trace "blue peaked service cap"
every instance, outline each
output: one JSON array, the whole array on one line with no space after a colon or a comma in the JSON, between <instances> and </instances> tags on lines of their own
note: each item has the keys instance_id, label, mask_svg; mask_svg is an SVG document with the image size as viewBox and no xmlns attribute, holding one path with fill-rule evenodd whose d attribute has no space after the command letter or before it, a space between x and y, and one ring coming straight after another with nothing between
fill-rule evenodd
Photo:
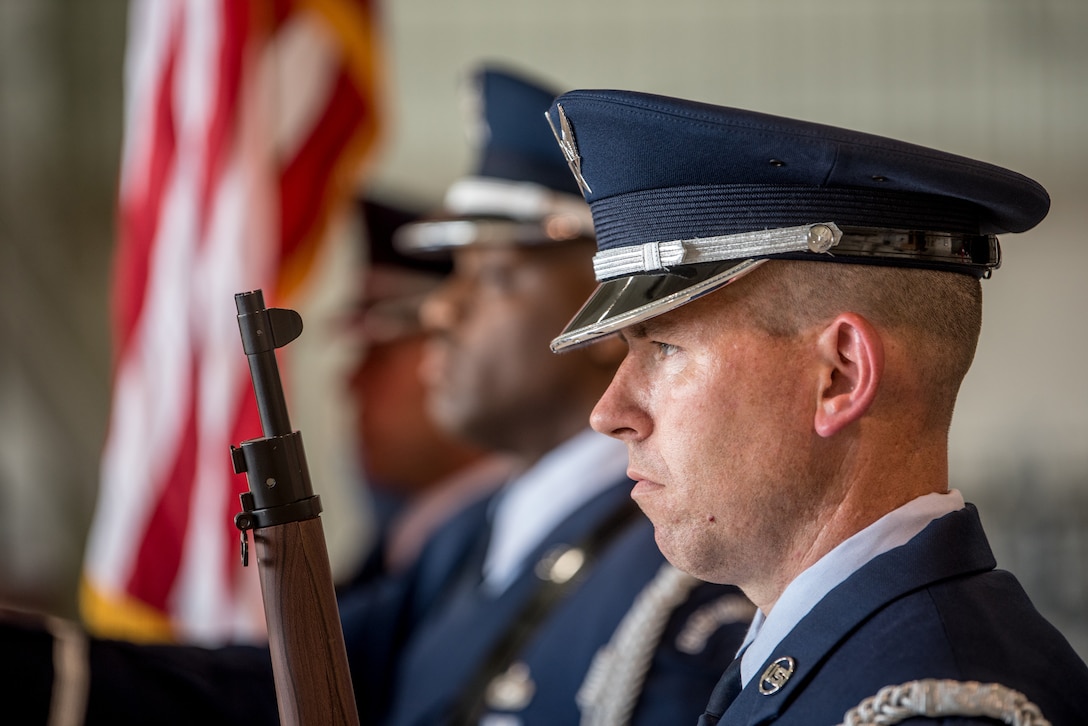
<instances>
[{"instance_id":1,"label":"blue peaked service cap","mask_svg":"<svg viewBox=\"0 0 1088 726\"><path fill-rule=\"evenodd\" d=\"M556 351L584 344L672 309L731 282L771 258L929 268L986 277L1001 264L997 233L1027 231L1048 213L1050 201L1046 189L1027 177L990 164L883 137L771 115L650 94L615 90L578 90L557 97L547 113L547 121L592 212L598 248L593 264L600 286L552 345Z\"/></svg>"},{"instance_id":2,"label":"blue peaked service cap","mask_svg":"<svg viewBox=\"0 0 1088 726\"><path fill-rule=\"evenodd\" d=\"M477 138L476 159L473 173L454 181L445 194L442 215L404 227L398 232L395 243L400 250L415 255L439 252L470 245L505 244L535 245L561 242L592 236L592 216L543 117L558 92L524 75L490 64L473 73L468 104L475 114L469 121Z\"/></svg>"}]
</instances>

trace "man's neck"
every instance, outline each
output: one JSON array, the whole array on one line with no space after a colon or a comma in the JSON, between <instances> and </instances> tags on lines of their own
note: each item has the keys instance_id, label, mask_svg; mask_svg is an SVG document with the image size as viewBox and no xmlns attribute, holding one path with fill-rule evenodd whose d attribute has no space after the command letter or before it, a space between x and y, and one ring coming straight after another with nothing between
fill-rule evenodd
<instances>
[{"instance_id":1,"label":"man's neck","mask_svg":"<svg viewBox=\"0 0 1088 726\"><path fill-rule=\"evenodd\" d=\"M796 578L846 541L863 531L887 515L919 497L932 493L943 493L948 491L946 482L922 484L925 480L915 480L900 486L854 486L838 501L828 505L820 516L810 518L805 526L794 527L793 550L795 556L783 558L782 565L770 576L744 589L746 594L763 613L769 614L782 593Z\"/></svg>"}]
</instances>

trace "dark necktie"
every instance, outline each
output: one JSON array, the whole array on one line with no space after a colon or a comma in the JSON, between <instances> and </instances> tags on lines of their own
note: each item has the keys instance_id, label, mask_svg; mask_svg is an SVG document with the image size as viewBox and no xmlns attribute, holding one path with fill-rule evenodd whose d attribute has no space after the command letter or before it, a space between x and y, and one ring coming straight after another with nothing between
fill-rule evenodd
<instances>
[{"instance_id":1,"label":"dark necktie","mask_svg":"<svg viewBox=\"0 0 1088 726\"><path fill-rule=\"evenodd\" d=\"M739 655L725 671L712 692L705 712L700 718L697 726L716 726L722 716L742 690L741 675L741 658Z\"/></svg>"}]
</instances>

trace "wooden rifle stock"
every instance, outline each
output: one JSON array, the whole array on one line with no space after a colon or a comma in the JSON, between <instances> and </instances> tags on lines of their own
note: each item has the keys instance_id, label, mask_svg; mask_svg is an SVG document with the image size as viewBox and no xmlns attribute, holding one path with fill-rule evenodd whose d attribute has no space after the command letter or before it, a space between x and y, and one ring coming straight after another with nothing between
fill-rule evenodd
<instances>
[{"instance_id":1,"label":"wooden rifle stock","mask_svg":"<svg viewBox=\"0 0 1088 726\"><path fill-rule=\"evenodd\" d=\"M231 450L235 472L248 474L249 491L241 495L243 511L234 519L242 534L242 565L248 563L248 530L253 530L281 724L357 725L359 722L320 515L320 498L313 494L300 433L291 430L274 350L296 339L303 329L300 316L294 310L265 309L261 290L235 295L243 347L246 352L264 434L263 438L246 441Z\"/></svg>"}]
</instances>

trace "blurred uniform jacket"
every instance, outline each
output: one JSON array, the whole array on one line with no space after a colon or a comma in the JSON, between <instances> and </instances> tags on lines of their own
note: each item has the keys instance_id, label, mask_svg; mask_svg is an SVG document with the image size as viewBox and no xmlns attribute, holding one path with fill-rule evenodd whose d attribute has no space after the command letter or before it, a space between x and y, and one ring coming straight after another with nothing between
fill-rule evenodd
<instances>
[{"instance_id":1,"label":"blurred uniform jacket","mask_svg":"<svg viewBox=\"0 0 1088 726\"><path fill-rule=\"evenodd\" d=\"M482 537L486 537L489 497L465 509L432 538L413 569L403 577L341 598L341 612L362 722L398 726L456 723L467 689L481 690L475 674L509 629L521 625L523 608L543 583L531 566L524 569L514 583L499 595L489 595L473 575ZM578 724L580 718L576 695L598 650L607 642L641 590L665 563L655 544L652 525L636 510L631 517L619 517L621 524L572 587L499 670L507 674L493 684L503 686L484 709L484 723L540 725ZM698 584L665 625L631 723L650 725L694 723L721 673L732 660L747 629L748 618L714 620L712 614L729 611L730 601L746 602L735 587ZM625 477L580 507L538 544L531 561L539 561L557 546L579 542L632 505L629 495L631 484ZM678 647L678 635L709 619L714 622L698 648Z\"/></svg>"},{"instance_id":2,"label":"blurred uniform jacket","mask_svg":"<svg viewBox=\"0 0 1088 726\"><path fill-rule=\"evenodd\" d=\"M468 506L437 530L414 566L395 578L380 580L341 594L340 608L361 724L448 724L491 649L509 629L523 624L522 609L543 584L531 565L500 596L490 597L474 586L473 571L488 534L486 517L493 494ZM575 697L599 648L607 642L641 590L665 563L655 544L652 526L639 511L617 518L615 513L630 509L630 481L623 478L572 513L537 545L536 560L560 544L580 543L606 523L620 523L571 587L517 649L515 673L525 674L506 683L505 711L514 717L495 724L575 725L581 720ZM145 645L92 638L89 645L90 680L85 724L277 724L279 720L268 648L243 646L207 649L193 646ZM650 725L695 723L723 669L731 662L746 630L751 607L736 588L700 583L670 616L653 659L631 723ZM0 693L5 699L5 723L48 724L56 643L48 631L5 623L0 629ZM688 646L678 648L678 636L686 630ZM740 611L744 618L720 617ZM697 643L691 648L693 626Z\"/></svg>"}]
</instances>

